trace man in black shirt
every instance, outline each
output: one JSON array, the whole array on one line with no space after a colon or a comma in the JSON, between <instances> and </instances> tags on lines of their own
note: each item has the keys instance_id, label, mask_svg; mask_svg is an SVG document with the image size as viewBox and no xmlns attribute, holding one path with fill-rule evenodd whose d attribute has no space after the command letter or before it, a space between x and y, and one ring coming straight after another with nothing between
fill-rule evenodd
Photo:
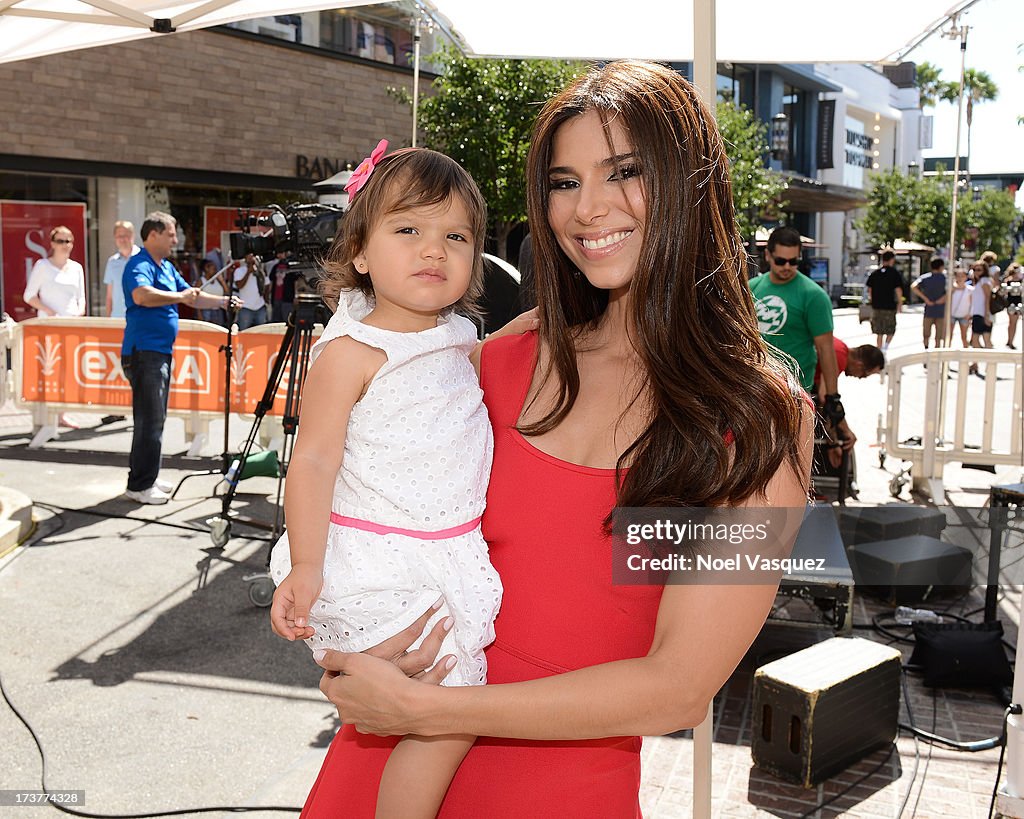
<instances>
[{"instance_id":1,"label":"man in black shirt","mask_svg":"<svg viewBox=\"0 0 1024 819\"><path fill-rule=\"evenodd\" d=\"M903 300L903 278L895 266L895 254L888 250L881 254L882 266L870 274L866 283L868 295L872 308L871 328L876 335L876 344L885 354L896 330L896 313L901 312Z\"/></svg>"}]
</instances>

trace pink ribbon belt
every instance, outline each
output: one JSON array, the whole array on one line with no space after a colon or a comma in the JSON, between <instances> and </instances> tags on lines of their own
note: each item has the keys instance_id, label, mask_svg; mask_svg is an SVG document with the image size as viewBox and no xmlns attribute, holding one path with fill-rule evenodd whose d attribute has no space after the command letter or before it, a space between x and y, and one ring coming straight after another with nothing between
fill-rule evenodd
<instances>
[{"instance_id":1,"label":"pink ribbon belt","mask_svg":"<svg viewBox=\"0 0 1024 819\"><path fill-rule=\"evenodd\" d=\"M331 522L337 525L361 530L381 535L396 534L423 540L440 540L465 534L472 531L480 524L482 517L478 517L465 523L445 529L436 531L422 531L382 525L361 519L344 516L332 512L330 516Z\"/></svg>"}]
</instances>

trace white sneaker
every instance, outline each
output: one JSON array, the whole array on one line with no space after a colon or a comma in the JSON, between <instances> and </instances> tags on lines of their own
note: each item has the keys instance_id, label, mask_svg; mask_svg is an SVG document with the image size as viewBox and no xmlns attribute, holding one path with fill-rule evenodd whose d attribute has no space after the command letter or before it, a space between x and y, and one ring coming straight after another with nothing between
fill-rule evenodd
<instances>
[{"instance_id":1,"label":"white sneaker","mask_svg":"<svg viewBox=\"0 0 1024 819\"><path fill-rule=\"evenodd\" d=\"M159 490L159 491L168 495L172 494L174 488L174 484L158 479L154 482L154 487Z\"/></svg>"},{"instance_id":2,"label":"white sneaker","mask_svg":"<svg viewBox=\"0 0 1024 819\"><path fill-rule=\"evenodd\" d=\"M154 486L153 486L147 489L136 491L128 490L124 493L124 497L141 504L157 505L166 504L171 496Z\"/></svg>"}]
</instances>

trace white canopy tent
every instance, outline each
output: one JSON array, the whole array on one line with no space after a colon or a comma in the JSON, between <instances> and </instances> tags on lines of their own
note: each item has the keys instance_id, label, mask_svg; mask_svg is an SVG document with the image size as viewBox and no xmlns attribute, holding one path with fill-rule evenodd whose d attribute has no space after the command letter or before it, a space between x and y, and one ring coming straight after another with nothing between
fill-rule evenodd
<instances>
[{"instance_id":1,"label":"white canopy tent","mask_svg":"<svg viewBox=\"0 0 1024 819\"><path fill-rule=\"evenodd\" d=\"M811 0L777 0L769 5L751 0L633 0L626 6L606 0L513 0L413 0L454 34L466 51L479 56L555 57L593 59L625 57L689 61L712 43L719 59L736 62L895 62L925 34L977 0L915 0L906 4L887 0L860 0L854 8ZM0 0L0 63L170 33L193 30L251 18L372 4L363 0L310 0L285 3L263 0ZM715 27L715 16L725 25Z\"/></svg>"},{"instance_id":2,"label":"white canopy tent","mask_svg":"<svg viewBox=\"0 0 1024 819\"><path fill-rule=\"evenodd\" d=\"M479 56L572 58L585 59L642 58L670 61L694 61L694 82L707 100L713 101L717 61L753 63L898 63L917 45L979 0L861 0L851 7L817 0L775 0L771 3L744 0L532 0L408 0L445 30L467 54ZM0 0L0 63L221 25L238 20L374 4L372 0L206 0ZM694 733L694 817L710 816L710 709L708 718Z\"/></svg>"}]
</instances>

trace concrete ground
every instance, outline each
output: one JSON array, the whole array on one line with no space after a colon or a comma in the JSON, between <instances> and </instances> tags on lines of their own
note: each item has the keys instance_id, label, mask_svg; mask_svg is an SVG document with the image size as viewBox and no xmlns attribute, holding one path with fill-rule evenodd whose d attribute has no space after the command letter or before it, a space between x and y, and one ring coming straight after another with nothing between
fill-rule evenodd
<instances>
[{"instance_id":1,"label":"concrete ground","mask_svg":"<svg viewBox=\"0 0 1024 819\"><path fill-rule=\"evenodd\" d=\"M337 727L336 715L315 687L319 676L304 646L285 644L270 633L265 610L251 606L243 577L262 569L268 546L263 529L238 525L224 555L233 562L214 561L202 589L198 565L211 545L204 521L221 509L213 494L217 476L200 475L185 482L177 500L163 507L140 507L122 500L130 427L124 420L99 426L99 416L77 415L83 429L66 432L41 450L28 450L31 429L26 416L9 405L0 413L0 485L18 490L35 501L38 530L31 541L0 559L0 678L10 702L29 724L45 752L45 782L50 789L85 790L85 810L104 814L261 805L255 817L281 815L267 806L299 807ZM985 817L996 773L998 750L969 754L926 744L902 733L894 748L876 751L814 789L787 784L751 765L751 671L769 659L832 635L830 629L789 626L784 620L815 614L811 605L780 599L778 612L716 700L713 814L732 817ZM990 690L925 689L914 675L906 675L914 723L938 734L964 740L998 735L1004 706ZM646 739L641 803L647 819L690 816L692 741L685 734ZM878 378L840 384L857 444L860 505L888 503L893 460L880 469L874 442L877 416L884 409L884 386ZM10 707L0 707L0 789L39 789L44 765L31 735ZM986 503L991 484L1020 482L1021 467L999 467L995 475L952 465L945 470L948 507L975 510ZM215 467L216 444L200 459L183 457L187 444L179 421L168 424L164 478L172 481ZM233 509L254 520L271 519L277 483L266 477L244 481ZM863 595L854 596L854 635L887 642L870 628L871 618L892 608ZM919 350L920 313L904 313L890 355ZM867 325L858 325L853 311L837 311L837 335L853 345L871 341ZM1016 643L1018 589L1007 587L998 612L1011 643ZM929 605L968 615L982 604L978 593ZM242 441L249 427L237 421L231 440ZM996 326L995 341L1004 342L1005 326ZM219 443L222 434L215 424L210 440ZM1009 411L1001 396L996 412ZM904 702L900 721L911 719Z\"/></svg>"}]
</instances>

